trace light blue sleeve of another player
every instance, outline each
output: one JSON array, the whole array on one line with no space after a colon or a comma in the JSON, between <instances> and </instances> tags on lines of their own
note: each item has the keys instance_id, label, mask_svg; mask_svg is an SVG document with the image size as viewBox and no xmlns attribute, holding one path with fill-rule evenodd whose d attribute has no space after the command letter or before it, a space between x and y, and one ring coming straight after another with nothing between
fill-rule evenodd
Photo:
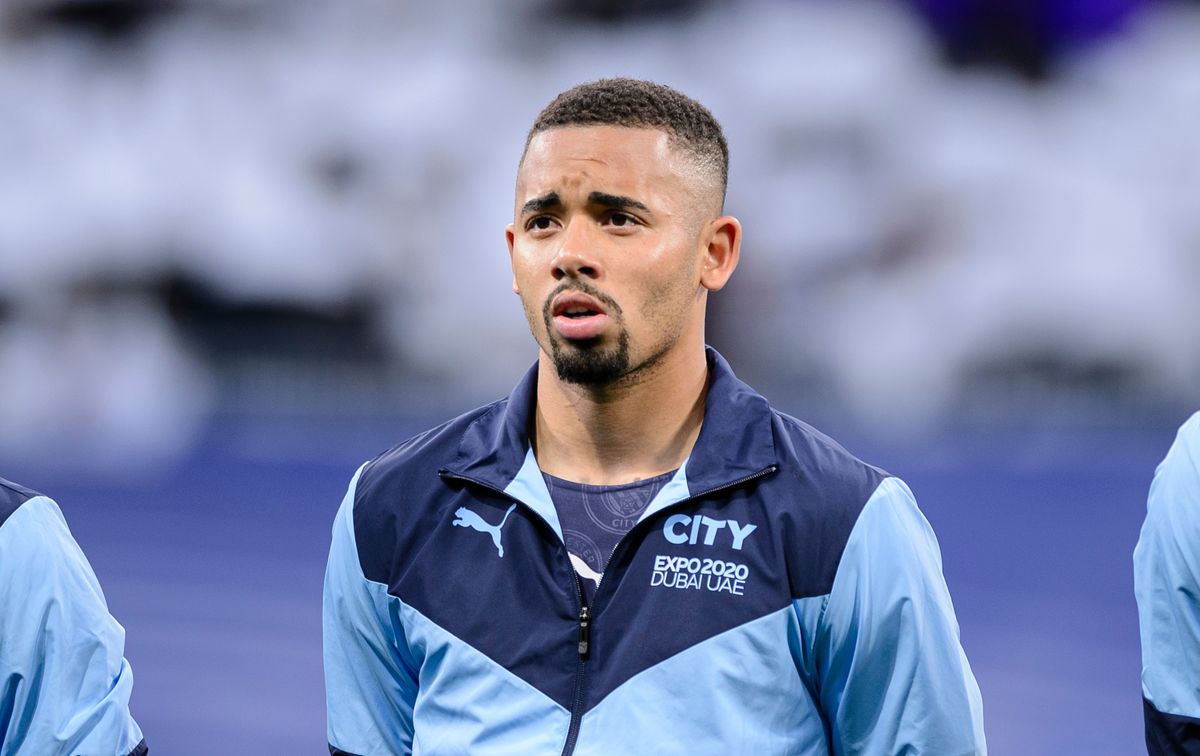
<instances>
[{"instance_id":1,"label":"light blue sleeve of another player","mask_svg":"<svg viewBox=\"0 0 1200 756\"><path fill-rule=\"evenodd\" d=\"M365 579L359 559L354 530L354 502L360 467L335 518L330 553L326 571L323 602L323 635L329 744L332 752L368 756L412 753L413 736L413 710L417 689L416 675L403 647L404 635L398 618L399 604L387 594L387 585Z\"/></svg>"},{"instance_id":2,"label":"light blue sleeve of another player","mask_svg":"<svg viewBox=\"0 0 1200 756\"><path fill-rule=\"evenodd\" d=\"M943 574L939 545L907 486L896 478L884 479L864 507L847 541L815 639L821 684L820 699L830 722L834 754L877 756L906 753L945 756L981 756L986 754L981 694L960 643L959 629Z\"/></svg>"},{"instance_id":3,"label":"light blue sleeve of another player","mask_svg":"<svg viewBox=\"0 0 1200 756\"><path fill-rule=\"evenodd\" d=\"M1142 653L1142 687L1145 700L1163 715L1200 719L1200 413L1196 413L1182 426L1174 443L1155 473L1150 489L1146 516L1134 554L1135 593L1139 611Z\"/></svg>"},{"instance_id":4,"label":"light blue sleeve of another player","mask_svg":"<svg viewBox=\"0 0 1200 756\"><path fill-rule=\"evenodd\" d=\"M129 703L133 682L132 671L123 656L125 632L110 614L98 581L54 501L41 495L24 502L0 527L0 756L119 756L145 752L140 729L129 713Z\"/></svg>"}]
</instances>

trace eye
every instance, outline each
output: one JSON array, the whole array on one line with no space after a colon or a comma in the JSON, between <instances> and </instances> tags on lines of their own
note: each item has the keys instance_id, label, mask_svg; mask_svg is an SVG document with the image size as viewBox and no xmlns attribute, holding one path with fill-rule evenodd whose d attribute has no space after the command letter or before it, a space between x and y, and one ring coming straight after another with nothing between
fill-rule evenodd
<instances>
[{"instance_id":1,"label":"eye","mask_svg":"<svg viewBox=\"0 0 1200 756\"><path fill-rule=\"evenodd\" d=\"M552 229L555 225L554 219L545 215L532 217L526 224L525 229L531 232L546 231Z\"/></svg>"},{"instance_id":2,"label":"eye","mask_svg":"<svg viewBox=\"0 0 1200 756\"><path fill-rule=\"evenodd\" d=\"M614 211L608 215L607 221L611 225L617 227L632 227L637 225L637 221L632 215L618 211Z\"/></svg>"}]
</instances>

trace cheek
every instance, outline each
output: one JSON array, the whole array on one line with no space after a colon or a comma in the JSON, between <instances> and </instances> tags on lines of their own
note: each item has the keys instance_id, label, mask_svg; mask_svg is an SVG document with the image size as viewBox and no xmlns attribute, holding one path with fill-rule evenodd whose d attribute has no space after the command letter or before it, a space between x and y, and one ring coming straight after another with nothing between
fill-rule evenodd
<instances>
[{"instance_id":1,"label":"cheek","mask_svg":"<svg viewBox=\"0 0 1200 756\"><path fill-rule=\"evenodd\" d=\"M513 251L510 261L514 279L518 286L525 288L529 281L529 275L530 267L528 259L519 249Z\"/></svg>"},{"instance_id":2,"label":"cheek","mask_svg":"<svg viewBox=\"0 0 1200 756\"><path fill-rule=\"evenodd\" d=\"M531 327L536 330L542 326L543 316L542 310L543 310L542 298L538 293L529 288L521 287L519 293L523 309Z\"/></svg>"},{"instance_id":3,"label":"cheek","mask_svg":"<svg viewBox=\"0 0 1200 756\"><path fill-rule=\"evenodd\" d=\"M690 255L677 254L668 259L663 259L656 268L656 273L649 273L640 280L643 287L642 308L645 318L659 328L678 330L684 325L691 309L696 300L697 282L696 260Z\"/></svg>"},{"instance_id":4,"label":"cheek","mask_svg":"<svg viewBox=\"0 0 1200 756\"><path fill-rule=\"evenodd\" d=\"M534 272L534 265L526 258L514 256L513 261L513 278L523 302L531 303L545 293L543 289L544 283Z\"/></svg>"}]
</instances>

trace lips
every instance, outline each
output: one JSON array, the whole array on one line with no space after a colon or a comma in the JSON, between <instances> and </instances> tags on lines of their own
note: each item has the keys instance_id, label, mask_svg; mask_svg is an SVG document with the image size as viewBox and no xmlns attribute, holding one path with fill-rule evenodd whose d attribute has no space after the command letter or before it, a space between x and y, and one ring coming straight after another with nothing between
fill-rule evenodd
<instances>
[{"instance_id":1,"label":"lips","mask_svg":"<svg viewBox=\"0 0 1200 756\"><path fill-rule=\"evenodd\" d=\"M570 291L561 294L553 299L551 311L554 328L567 340L587 340L600 336L608 325L610 318L604 307L592 297L578 292Z\"/></svg>"}]
</instances>

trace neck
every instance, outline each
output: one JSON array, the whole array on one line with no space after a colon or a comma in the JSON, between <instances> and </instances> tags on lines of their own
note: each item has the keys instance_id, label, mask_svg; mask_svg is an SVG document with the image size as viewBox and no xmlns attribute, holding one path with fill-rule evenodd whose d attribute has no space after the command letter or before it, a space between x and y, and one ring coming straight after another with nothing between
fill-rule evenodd
<instances>
[{"instance_id":1,"label":"neck","mask_svg":"<svg viewBox=\"0 0 1200 756\"><path fill-rule=\"evenodd\" d=\"M658 475L679 468L692 450L703 420L708 372L703 346L679 356L668 355L633 380L599 388L561 382L548 355L540 354L534 436L534 446L540 468L546 473L575 482L606 485L629 482Z\"/></svg>"}]
</instances>

